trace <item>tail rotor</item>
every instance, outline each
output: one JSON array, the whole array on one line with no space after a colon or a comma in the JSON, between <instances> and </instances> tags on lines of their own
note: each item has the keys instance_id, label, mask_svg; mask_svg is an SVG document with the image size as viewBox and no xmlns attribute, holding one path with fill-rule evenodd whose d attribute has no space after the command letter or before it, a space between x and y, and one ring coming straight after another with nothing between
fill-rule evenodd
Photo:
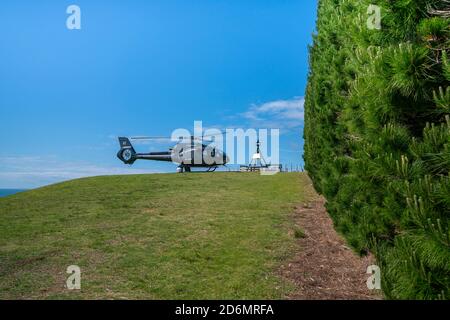
<instances>
[{"instance_id":1,"label":"tail rotor","mask_svg":"<svg viewBox=\"0 0 450 320\"><path fill-rule=\"evenodd\" d=\"M136 152L128 138L124 137L119 137L119 143L121 148L117 154L117 156L120 160L126 164L133 164L136 160Z\"/></svg>"}]
</instances>

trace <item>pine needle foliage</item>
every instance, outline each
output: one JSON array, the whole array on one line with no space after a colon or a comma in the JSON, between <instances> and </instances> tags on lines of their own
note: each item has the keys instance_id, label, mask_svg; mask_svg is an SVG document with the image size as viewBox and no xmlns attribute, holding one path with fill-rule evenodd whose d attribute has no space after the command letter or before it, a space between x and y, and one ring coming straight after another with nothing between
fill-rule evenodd
<instances>
[{"instance_id":1,"label":"pine needle foliage","mask_svg":"<svg viewBox=\"0 0 450 320\"><path fill-rule=\"evenodd\" d=\"M326 197L328 210L337 228L357 252L364 254L370 251L375 253L383 275L382 286L385 297L393 299L450 299L450 51L450 8L447 1L433 0L319 0L317 30L310 51L310 71L305 104L305 163L316 189ZM369 4L381 7L381 29L370 29L367 25Z\"/></svg>"}]
</instances>

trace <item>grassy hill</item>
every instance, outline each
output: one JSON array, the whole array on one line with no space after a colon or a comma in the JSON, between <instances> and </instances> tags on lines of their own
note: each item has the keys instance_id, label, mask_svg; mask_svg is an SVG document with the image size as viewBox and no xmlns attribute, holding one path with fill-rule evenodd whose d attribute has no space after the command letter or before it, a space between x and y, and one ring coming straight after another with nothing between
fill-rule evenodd
<instances>
[{"instance_id":1,"label":"grassy hill","mask_svg":"<svg viewBox=\"0 0 450 320\"><path fill-rule=\"evenodd\" d=\"M291 216L293 206L315 196L308 178L301 174L281 174L270 177L241 173L217 173L213 174L173 174L99 177L75 180L38 189L0 199L0 298L91 298L202 299L253 299L282 298L290 289L289 284L282 281L275 272L283 260L287 258L295 242ZM65 289L68 265L78 265L81 269L82 291Z\"/></svg>"}]
</instances>

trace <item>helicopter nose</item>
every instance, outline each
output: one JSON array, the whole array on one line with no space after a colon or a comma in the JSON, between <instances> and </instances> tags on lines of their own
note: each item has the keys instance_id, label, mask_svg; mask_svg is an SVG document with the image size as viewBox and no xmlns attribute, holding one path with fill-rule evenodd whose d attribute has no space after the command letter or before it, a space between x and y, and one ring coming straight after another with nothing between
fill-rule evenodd
<instances>
[{"instance_id":1,"label":"helicopter nose","mask_svg":"<svg viewBox=\"0 0 450 320\"><path fill-rule=\"evenodd\" d=\"M229 158L224 152L223 157L223 163L226 164L231 160Z\"/></svg>"}]
</instances>

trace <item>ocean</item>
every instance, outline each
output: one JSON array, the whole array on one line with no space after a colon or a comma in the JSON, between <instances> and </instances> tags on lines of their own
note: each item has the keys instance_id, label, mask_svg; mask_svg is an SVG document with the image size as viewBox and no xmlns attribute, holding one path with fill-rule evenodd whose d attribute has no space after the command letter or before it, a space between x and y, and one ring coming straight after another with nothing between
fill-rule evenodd
<instances>
[{"instance_id":1,"label":"ocean","mask_svg":"<svg viewBox=\"0 0 450 320\"><path fill-rule=\"evenodd\" d=\"M14 194L24 191L26 191L26 189L0 189L0 197L3 197Z\"/></svg>"}]
</instances>

